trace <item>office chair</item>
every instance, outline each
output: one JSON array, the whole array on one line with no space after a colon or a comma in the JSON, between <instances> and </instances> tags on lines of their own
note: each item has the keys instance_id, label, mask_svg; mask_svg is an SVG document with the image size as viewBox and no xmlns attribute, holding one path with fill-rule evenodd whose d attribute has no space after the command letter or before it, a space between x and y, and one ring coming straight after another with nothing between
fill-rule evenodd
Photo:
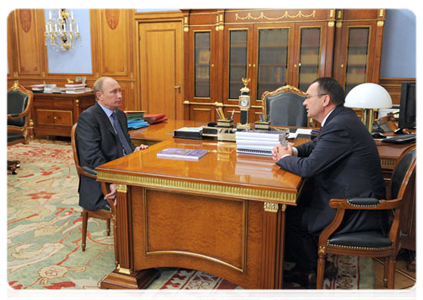
<instances>
[{"instance_id":1,"label":"office chair","mask_svg":"<svg viewBox=\"0 0 423 300\"><path fill-rule=\"evenodd\" d=\"M84 208L81 213L82 217L82 251L85 251L86 245L87 225L89 217L96 218L106 220L107 224L107 235L110 236L110 225L113 221L114 229L114 240L116 244L116 230L115 221L116 217L115 206L113 200L107 199L108 202L111 209L110 211L100 210L89 210ZM96 171L92 169L85 166L81 166L79 162L78 152L77 148L76 139L76 133L77 123L75 123L72 128L71 133L71 142L75 164L79 178L82 175L96 179L97 175ZM106 184L102 183L103 194L109 193ZM118 255L115 251L115 257ZM118 261L117 259L114 261Z\"/></svg>"},{"instance_id":2,"label":"office chair","mask_svg":"<svg viewBox=\"0 0 423 300\"><path fill-rule=\"evenodd\" d=\"M328 253L351 256L374 257L385 257L384 272L384 285L390 289L394 289L395 277L395 269L396 257L400 249L401 229L401 209L404 201L410 197L412 192L411 183L415 182L416 162L416 148L414 147L399 158L397 165L393 174L390 188L392 200L381 200L373 198L331 199L329 205L338 210L333 220L322 232L319 238L317 276L317 289L322 289L325 265L325 257ZM336 234L336 230L342 222L346 209L359 210L387 210L393 212L393 216L391 226L388 237L383 236L381 232L375 231L364 231L340 234Z\"/></svg>"},{"instance_id":3,"label":"office chair","mask_svg":"<svg viewBox=\"0 0 423 300\"><path fill-rule=\"evenodd\" d=\"M33 93L22 86L16 81L13 86L8 89L7 94L7 136L8 146L20 143L28 144L30 133L30 121L33 99ZM11 161L7 160L7 166L8 170L12 171L12 174L16 174L16 169L20 167L20 160L15 160Z\"/></svg>"},{"instance_id":4,"label":"office chair","mask_svg":"<svg viewBox=\"0 0 423 300\"><path fill-rule=\"evenodd\" d=\"M309 121L307 117L307 113L303 105L305 94L306 93L290 85L286 85L271 92L265 91L262 96L262 103L263 115L267 117L271 125L280 126L287 126L308 127Z\"/></svg>"}]
</instances>

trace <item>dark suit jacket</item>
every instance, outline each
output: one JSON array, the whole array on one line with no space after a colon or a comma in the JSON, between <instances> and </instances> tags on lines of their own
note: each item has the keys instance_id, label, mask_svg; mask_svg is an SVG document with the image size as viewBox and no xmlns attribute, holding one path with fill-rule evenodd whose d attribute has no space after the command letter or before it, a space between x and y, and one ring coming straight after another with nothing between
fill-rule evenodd
<instances>
[{"instance_id":1,"label":"dark suit jacket","mask_svg":"<svg viewBox=\"0 0 423 300\"><path fill-rule=\"evenodd\" d=\"M335 214L336 210L329 207L329 200L333 198L374 197L380 199L385 199L385 186L382 174L379 155L374 141L366 128L353 110L338 105L328 117L318 136L314 140L297 147L299 157L287 156L276 162L282 168L307 179L298 205L305 208L309 233L318 233L331 222ZM386 232L387 226L387 215L378 211L374 212L361 212L349 211L346 215L346 220L343 224L343 232L365 229L381 229Z\"/></svg>"},{"instance_id":2,"label":"dark suit jacket","mask_svg":"<svg viewBox=\"0 0 423 300\"><path fill-rule=\"evenodd\" d=\"M118 137L108 117L97 102L95 105L85 110L79 117L76 132L76 140L80 163L81 166L86 166L94 169L95 167L123 156L122 146ZM94 179L81 175L79 185L79 205L87 209L94 210L102 208L107 203L104 199L100 183ZM119 109L115 110L121 127L133 151L135 148L127 131L127 118L124 112Z\"/></svg>"}]
</instances>

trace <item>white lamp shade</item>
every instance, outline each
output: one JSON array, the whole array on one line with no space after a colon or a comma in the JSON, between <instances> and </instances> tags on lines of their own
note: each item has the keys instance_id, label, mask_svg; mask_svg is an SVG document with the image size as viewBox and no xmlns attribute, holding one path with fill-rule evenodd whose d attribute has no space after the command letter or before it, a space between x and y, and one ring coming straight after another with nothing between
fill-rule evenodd
<instances>
[{"instance_id":1,"label":"white lamp shade","mask_svg":"<svg viewBox=\"0 0 423 300\"><path fill-rule=\"evenodd\" d=\"M369 109L388 108L392 108L392 100L390 94L381 86L377 84L371 83L364 83L355 87L347 94L345 102L345 107L360 108Z\"/></svg>"}]
</instances>

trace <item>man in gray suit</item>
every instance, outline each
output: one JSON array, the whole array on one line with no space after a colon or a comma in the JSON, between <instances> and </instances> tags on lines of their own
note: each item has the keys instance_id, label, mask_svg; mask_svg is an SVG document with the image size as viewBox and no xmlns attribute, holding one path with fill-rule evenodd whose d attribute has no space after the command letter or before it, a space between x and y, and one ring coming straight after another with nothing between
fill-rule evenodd
<instances>
[{"instance_id":1,"label":"man in gray suit","mask_svg":"<svg viewBox=\"0 0 423 300\"><path fill-rule=\"evenodd\" d=\"M78 124L76 130L76 142L81 166L85 166L93 169L100 165L136 151L148 148L145 144L135 147L131 141L127 128L127 118L124 112L118 109L122 102L121 88L117 81L109 77L100 77L94 84L94 92L97 103L87 109L79 115ZM81 175L78 189L80 197L79 201L79 205L87 209L94 210L101 209L110 210L106 198L115 199L116 190L113 183L110 186L111 193L103 196L100 183L94 179Z\"/></svg>"},{"instance_id":2,"label":"man in gray suit","mask_svg":"<svg viewBox=\"0 0 423 300\"><path fill-rule=\"evenodd\" d=\"M372 197L385 200L385 188L378 151L371 135L352 109L344 107L345 97L343 88L337 81L331 78L318 78L308 88L304 104L308 117L313 118L321 123L320 134L313 140L297 147L277 145L273 150L273 159L281 168L306 179L305 185L297 207L289 207L287 211L286 250L286 260L296 262L295 271L287 274L297 274L293 278L300 278L304 284L313 284L315 279L315 270L317 266L317 240L321 232L334 218L336 210L329 207L330 198ZM388 222L388 216L382 211L347 211L345 219L338 232L347 232L363 230L382 230L387 234ZM336 270L325 272L329 276L336 276ZM334 268L328 262L326 268Z\"/></svg>"}]
</instances>

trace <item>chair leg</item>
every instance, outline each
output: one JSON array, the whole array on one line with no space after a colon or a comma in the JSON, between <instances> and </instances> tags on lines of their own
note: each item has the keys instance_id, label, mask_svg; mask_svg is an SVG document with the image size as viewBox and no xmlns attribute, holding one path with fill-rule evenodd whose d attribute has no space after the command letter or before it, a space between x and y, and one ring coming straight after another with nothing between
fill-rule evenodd
<instances>
[{"instance_id":1,"label":"chair leg","mask_svg":"<svg viewBox=\"0 0 423 300\"><path fill-rule=\"evenodd\" d=\"M316 289L323 289L324 272L325 268L325 261L326 263L325 257L326 255L319 254L318 262L317 267L317 274L316 285Z\"/></svg>"},{"instance_id":2,"label":"chair leg","mask_svg":"<svg viewBox=\"0 0 423 300\"><path fill-rule=\"evenodd\" d=\"M384 267L384 271L383 282L385 288L389 287L388 286L388 278L389 262L389 257L385 257Z\"/></svg>"},{"instance_id":3,"label":"chair leg","mask_svg":"<svg viewBox=\"0 0 423 300\"><path fill-rule=\"evenodd\" d=\"M107 236L110 236L110 232L111 232L110 228L111 224L110 226L111 222L110 219L107 219L107 226L106 233L107 231Z\"/></svg>"},{"instance_id":4,"label":"chair leg","mask_svg":"<svg viewBox=\"0 0 423 300\"><path fill-rule=\"evenodd\" d=\"M87 226L88 218L88 212L84 209L81 214L82 216L82 251L85 251L86 245Z\"/></svg>"},{"instance_id":5,"label":"chair leg","mask_svg":"<svg viewBox=\"0 0 423 300\"><path fill-rule=\"evenodd\" d=\"M395 270L396 258L394 257L390 257L388 260L388 267L387 288L390 289L394 289L395 283Z\"/></svg>"}]
</instances>

